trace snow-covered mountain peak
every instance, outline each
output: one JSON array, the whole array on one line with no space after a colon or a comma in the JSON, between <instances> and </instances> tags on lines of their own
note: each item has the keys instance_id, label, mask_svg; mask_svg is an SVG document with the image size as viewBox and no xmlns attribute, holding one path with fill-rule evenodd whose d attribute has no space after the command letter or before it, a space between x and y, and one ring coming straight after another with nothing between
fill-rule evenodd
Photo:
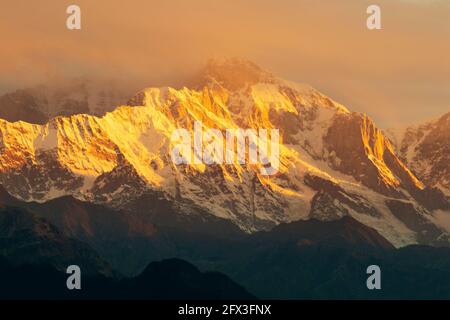
<instances>
[{"instance_id":1,"label":"snow-covered mountain peak","mask_svg":"<svg viewBox=\"0 0 450 320\"><path fill-rule=\"evenodd\" d=\"M279 223L314 217L328 220L349 215L374 228L397 245L416 242L427 243L445 242L447 231L437 224L433 217L435 210L448 211L448 202L438 191L429 189L398 157L390 142L369 117L353 112L307 85L299 85L277 78L248 62L232 62L210 67L208 81L199 86L180 88L146 88L131 99L129 105L122 106L102 116L83 114L57 117L42 125L34 125L23 122L0 121L0 182L14 195L22 199L43 201L63 195L72 195L84 200L104 203L114 207L127 208L132 201L140 201L141 196L150 193L166 198L183 214L202 212L230 220L248 232L269 228ZM174 129L183 128L192 134L196 122L200 122L204 129L217 129L221 132L231 128L254 129L278 129L280 133L279 171L275 176L263 176L258 166L238 163L209 165L203 164L174 165L170 156L173 145L171 138Z\"/></svg>"},{"instance_id":2,"label":"snow-covered mountain peak","mask_svg":"<svg viewBox=\"0 0 450 320\"><path fill-rule=\"evenodd\" d=\"M411 168L413 172L423 180L427 185L440 188L448 195L450 194L450 130L450 112L434 120L404 128L401 130L389 130L387 134L390 134L400 158Z\"/></svg>"}]
</instances>

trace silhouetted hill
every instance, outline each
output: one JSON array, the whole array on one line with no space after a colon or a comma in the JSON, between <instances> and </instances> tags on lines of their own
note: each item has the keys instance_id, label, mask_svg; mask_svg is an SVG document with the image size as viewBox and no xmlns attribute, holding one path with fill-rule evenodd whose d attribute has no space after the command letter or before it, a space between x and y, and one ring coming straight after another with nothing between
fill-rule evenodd
<instances>
[{"instance_id":1,"label":"silhouetted hill","mask_svg":"<svg viewBox=\"0 0 450 320\"><path fill-rule=\"evenodd\" d=\"M39 287L47 277L50 284L44 292L48 297L69 298L93 298L182 299L188 296L192 298L246 298L245 290L222 274L227 274L259 298L288 299L346 299L379 299L383 298L412 299L450 298L450 249L425 246L412 246L396 249L375 230L347 216L335 221L302 220L277 226L271 230L258 232L254 234L234 233L228 229L220 230L220 223L200 219L201 215L182 217L172 207L156 200L151 208L151 198L141 202L142 208L130 213L83 202L70 197L59 198L43 204L22 202L10 197L5 191L0 193L0 249L9 269L0 273L9 282L7 274L15 275L22 287L10 288L20 296L21 292L39 293L39 289L26 290L27 284ZM66 274L60 272L73 261L87 271L82 292L67 293L65 287ZM369 291L366 286L367 267L373 264L380 266L382 273L382 291ZM121 281L105 277L95 272L103 268L103 257L130 278ZM189 261L203 270L218 271L203 273L188 263L177 259L150 263L173 257ZM5 202L23 207L22 209L6 206ZM211 225L211 232L202 232ZM101 257L92 248L99 252Z\"/></svg>"},{"instance_id":2,"label":"silhouetted hill","mask_svg":"<svg viewBox=\"0 0 450 320\"><path fill-rule=\"evenodd\" d=\"M251 299L255 298L243 288L221 273L211 272L202 273L192 265L183 260L173 259L150 264L141 275L136 278L117 280L99 275L95 276L81 276L81 290L67 290L66 283L68 275L58 271L48 265L25 265L14 267L0 257L0 299L56 299L60 300L73 299L146 299L156 300L165 299L171 300L178 299Z\"/></svg>"},{"instance_id":3,"label":"silhouetted hill","mask_svg":"<svg viewBox=\"0 0 450 320\"><path fill-rule=\"evenodd\" d=\"M69 196L59 198L43 203L19 201L11 196L0 185L0 207L5 205L19 207L30 212L48 221L67 237L80 240L88 244L111 264L113 268L128 276L134 276L140 273L149 262L178 257L193 261L220 255L228 246L230 242L234 242L246 236L244 232L227 220L218 218L203 212L194 212L189 215L179 214L171 203L152 194L146 194L134 201L132 211L117 210L104 206L82 201Z\"/></svg>"},{"instance_id":4,"label":"silhouetted hill","mask_svg":"<svg viewBox=\"0 0 450 320\"><path fill-rule=\"evenodd\" d=\"M286 224L282 224L274 228L268 232L259 232L252 236L254 242L263 243L277 243L296 242L298 246L325 245L335 247L342 246L367 247L373 249L387 250L394 249L393 245L373 229L362 224L349 216L346 216L338 220L326 222L313 219L309 220L302 220Z\"/></svg>"},{"instance_id":5,"label":"silhouetted hill","mask_svg":"<svg viewBox=\"0 0 450 320\"><path fill-rule=\"evenodd\" d=\"M61 233L58 229L42 218L37 217L23 209L12 207L5 207L0 209L0 257L3 257L13 265L37 264L38 265L50 265L56 269L62 271L72 264L76 264L83 268L84 272L92 275L101 274L110 276L114 273L108 263L102 258L88 245L78 240L67 237Z\"/></svg>"},{"instance_id":6,"label":"silhouetted hill","mask_svg":"<svg viewBox=\"0 0 450 320\"><path fill-rule=\"evenodd\" d=\"M250 299L255 298L244 289L244 288L230 280L226 275L218 272L201 272L191 264L185 261L178 259L170 259L159 262L152 262L139 276L128 281L127 284L130 289L130 296L135 298L158 299L208 299L212 300L221 299Z\"/></svg>"},{"instance_id":7,"label":"silhouetted hill","mask_svg":"<svg viewBox=\"0 0 450 320\"><path fill-rule=\"evenodd\" d=\"M450 249L424 246L413 246L396 249L374 230L363 225L348 216L337 221L324 222L316 221L301 221L279 226L268 232L261 232L249 237L239 248L230 248L230 256L216 268L231 276L260 298L281 299L439 299L450 298ZM367 275L366 270L369 265L377 265L381 268L382 290L368 290L366 286Z\"/></svg>"}]
</instances>

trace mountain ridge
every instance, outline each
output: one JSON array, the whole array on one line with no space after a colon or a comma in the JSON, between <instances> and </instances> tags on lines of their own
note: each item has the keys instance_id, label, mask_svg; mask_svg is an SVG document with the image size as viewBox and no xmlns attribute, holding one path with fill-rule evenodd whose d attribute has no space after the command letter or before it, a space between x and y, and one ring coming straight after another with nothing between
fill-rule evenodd
<instances>
[{"instance_id":1,"label":"mountain ridge","mask_svg":"<svg viewBox=\"0 0 450 320\"><path fill-rule=\"evenodd\" d=\"M420 177L431 187L437 187L444 191L449 197L450 193L450 170L448 165L449 161L450 148L448 143L450 136L450 112L449 112L436 119L420 124L409 126L401 130L387 130L388 135L394 141L394 145L399 154L401 159Z\"/></svg>"},{"instance_id":2,"label":"mountain ridge","mask_svg":"<svg viewBox=\"0 0 450 320\"><path fill-rule=\"evenodd\" d=\"M253 232L270 228L280 223L309 218L334 219L347 214L376 229L397 246L413 243L446 243L449 230L434 219L435 210L448 211L448 201L439 190L427 188L399 158L390 142L367 116L353 112L307 85L299 85L277 78L251 63L233 61L220 65L209 65L197 89L147 88L130 100L130 106L122 106L101 117L82 114L55 118L43 126L0 120L0 181L14 196L23 200L43 202L65 195L126 210L148 192L156 192L187 215L200 208L205 213L228 219L247 232ZM192 165L176 166L170 161L171 133L178 128L192 129L195 121L200 121L204 127L222 130L229 128L279 128L281 136L279 173L272 177L262 176L254 166L236 164L226 165ZM392 211L392 201L407 203L400 208L407 211L406 216ZM433 225L433 237L423 237L421 233L429 233L428 224ZM412 216L421 223L405 222Z\"/></svg>"},{"instance_id":3,"label":"mountain ridge","mask_svg":"<svg viewBox=\"0 0 450 320\"><path fill-rule=\"evenodd\" d=\"M397 249L375 230L359 222L350 216L344 216L337 220L324 221L313 219L282 223L268 231L261 231L250 234L242 233L241 237L225 236L220 242L214 237L216 233L200 234L190 231L190 226L181 221L179 230L168 229L163 242L156 240L153 234L144 234L148 241L140 249L130 233L124 237L113 232L119 242L110 242L103 236L96 240L106 241L103 247L111 247L118 261L126 262L135 272L129 273L126 266L114 264L125 276L106 277L95 272L83 275L81 291L68 291L64 285L68 275L52 266L52 262L67 264L68 250L61 251L48 257L45 253L54 251L53 237L42 238L41 249L32 251L38 259L31 259L23 251L7 256L8 262L0 254L1 297L6 299L21 298L60 299L187 299L252 299L256 297L265 299L335 299L339 298L358 299L446 298L449 294L450 264L450 248L422 246L415 245ZM20 218L23 214L17 213L18 208L12 209L4 201L13 201L40 216L39 221L55 221L69 213L75 217L80 215L79 210L71 210L74 205L96 208L85 212L92 220L104 210L109 219L99 219L99 224L94 223L86 229L96 230L93 234L101 235L103 229L108 227L115 218L113 210L67 197L52 200L49 207L44 204L22 202L9 197L0 189L0 203L4 207L0 211L0 236L2 250L10 250L4 243L18 244L17 237L2 230L13 230L4 220ZM383 290L367 290L366 283L367 278L366 267L374 263L382 268ZM99 267L93 260L86 266L82 257L75 257L72 263L81 264L83 272L90 269L96 271ZM63 238L66 234L87 240L83 233L75 233L56 222ZM172 248L168 253L170 258L158 257L154 251L164 254L167 246ZM100 250L101 256L112 262L111 257L106 251ZM209 225L209 221L197 220L196 225ZM15 225L22 229L27 226L27 221ZM86 219L76 219L84 229ZM28 241L20 243L35 245L35 241ZM54 234L60 232L52 227L43 230L55 230ZM125 242L123 248L116 245L121 242ZM136 262L140 267L132 267Z\"/></svg>"}]
</instances>

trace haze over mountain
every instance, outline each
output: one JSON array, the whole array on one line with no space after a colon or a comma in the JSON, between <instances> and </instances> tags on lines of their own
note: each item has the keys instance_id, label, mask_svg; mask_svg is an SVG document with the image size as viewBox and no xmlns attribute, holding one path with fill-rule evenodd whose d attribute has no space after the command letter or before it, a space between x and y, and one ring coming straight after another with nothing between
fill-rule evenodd
<instances>
[{"instance_id":1,"label":"haze over mountain","mask_svg":"<svg viewBox=\"0 0 450 320\"><path fill-rule=\"evenodd\" d=\"M212 61L187 87L176 89L170 87L145 89L130 99L128 106L121 106L101 117L85 114L57 117L42 125L0 120L0 181L11 195L23 200L43 202L66 195L118 209L134 211L138 208L153 208L156 198L166 202L179 213L186 216L197 214L227 219L248 233L268 229L278 224L303 219L335 220L343 216L351 216L364 224L374 228L396 246L417 243L449 245L448 226L436 217L449 214L449 202L439 188L431 188L422 177L415 175L396 153L393 145L368 116L353 112L307 85L285 81L247 61L233 59L222 62ZM175 166L170 157L172 131L178 128L193 129L194 121L201 121L205 129L250 128L279 128L281 137L279 174L264 177L257 166L236 163L228 165L193 165Z\"/></svg>"},{"instance_id":2,"label":"haze over mountain","mask_svg":"<svg viewBox=\"0 0 450 320\"><path fill-rule=\"evenodd\" d=\"M77 79L54 81L48 84L14 91L0 96L0 118L13 122L22 120L30 123L39 124L44 124L52 118L59 116L63 116L86 113L99 116L104 115L107 111L111 111L118 105L125 103L132 92L125 88L120 87L114 81L100 80L89 80L81 78Z\"/></svg>"},{"instance_id":3,"label":"haze over mountain","mask_svg":"<svg viewBox=\"0 0 450 320\"><path fill-rule=\"evenodd\" d=\"M436 117L448 111L450 98L450 44L447 40L450 30L450 7L448 0L379 0L375 3L382 8L382 31L371 31L366 28L367 8L374 2L367 0L325 1L271 1L247 0L238 2L201 0L185 2L166 0L163 5L155 0L130 0L128 6L119 0L99 1L77 0L82 12L82 29L69 33L65 26L67 3L53 0L42 0L24 5L19 1L3 2L3 18L0 22L0 35L5 45L0 54L0 94L19 88L32 86L44 82L47 76L59 75L68 77L101 76L119 79L122 86L138 79L138 89L148 86L174 85L202 65L210 57L246 57L266 67L286 79L305 81L356 111L368 113L382 128L413 123L429 117ZM19 19L28 23L18 23Z\"/></svg>"}]
</instances>

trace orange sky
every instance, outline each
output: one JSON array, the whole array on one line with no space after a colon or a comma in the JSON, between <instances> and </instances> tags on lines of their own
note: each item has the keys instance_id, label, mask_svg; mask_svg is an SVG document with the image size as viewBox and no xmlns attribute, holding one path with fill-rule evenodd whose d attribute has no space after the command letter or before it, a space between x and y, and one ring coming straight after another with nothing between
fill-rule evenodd
<instances>
[{"instance_id":1,"label":"orange sky","mask_svg":"<svg viewBox=\"0 0 450 320\"><path fill-rule=\"evenodd\" d=\"M209 57L240 57L249 59L283 78L311 84L352 110L369 113L382 128L436 117L450 110L450 0L383 0L375 1L353 0L328 1L306 0L158 0L79 0L75 1L53 0L0 0L0 92L44 82L55 76L71 77L84 75L116 78L135 88L156 85L176 85L206 62ZM382 7L383 31L368 31L365 26L366 7L375 2ZM70 31L65 28L66 6L77 3L82 8L82 31Z\"/></svg>"}]
</instances>

